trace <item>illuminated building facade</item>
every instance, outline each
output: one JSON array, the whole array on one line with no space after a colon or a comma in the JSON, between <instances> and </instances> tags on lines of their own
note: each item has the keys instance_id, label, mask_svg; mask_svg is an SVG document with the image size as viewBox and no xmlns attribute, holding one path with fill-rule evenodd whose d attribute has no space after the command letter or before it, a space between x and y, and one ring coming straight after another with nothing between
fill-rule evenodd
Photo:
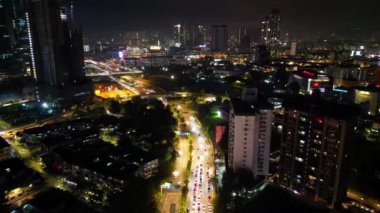
<instances>
[{"instance_id":1,"label":"illuminated building facade","mask_svg":"<svg viewBox=\"0 0 380 213\"><path fill-rule=\"evenodd\" d=\"M184 24L178 24L174 25L173 33L174 35L174 46L176 47L187 46L189 42L190 36L190 31L188 25Z\"/></svg>"},{"instance_id":2,"label":"illuminated building facade","mask_svg":"<svg viewBox=\"0 0 380 213\"><path fill-rule=\"evenodd\" d=\"M0 72L7 77L10 77L18 75L31 75L32 71L28 33L27 18L24 12L23 7L22 0L0 0Z\"/></svg>"},{"instance_id":3,"label":"illuminated building facade","mask_svg":"<svg viewBox=\"0 0 380 213\"><path fill-rule=\"evenodd\" d=\"M75 82L84 76L83 67L83 42L81 29L73 23L73 7L72 3L64 4L59 0L25 0L26 11L28 23L28 31L31 43L32 55L32 63L36 73L32 75L38 83L53 86L62 85L67 82Z\"/></svg>"},{"instance_id":4,"label":"illuminated building facade","mask_svg":"<svg viewBox=\"0 0 380 213\"><path fill-rule=\"evenodd\" d=\"M380 110L380 85L376 85L373 87L359 87L355 89L355 101L354 99L355 104L359 104L364 105L364 107L367 111L368 115L370 115L374 116L379 114Z\"/></svg>"},{"instance_id":5,"label":"illuminated building facade","mask_svg":"<svg viewBox=\"0 0 380 213\"><path fill-rule=\"evenodd\" d=\"M357 109L356 106L348 105L342 105L328 102L318 97L300 97L284 101L283 127L280 152L280 159L278 181L281 185L297 193L299 193L311 199L322 203L332 208L339 207L346 195L347 185L347 178L349 166L349 148L352 141Z\"/></svg>"},{"instance_id":6,"label":"illuminated building facade","mask_svg":"<svg viewBox=\"0 0 380 213\"><path fill-rule=\"evenodd\" d=\"M252 171L254 176L267 176L269 171L269 158L273 113L272 106L265 101L258 101L257 88L245 88L241 98L236 98L231 100L231 107L229 119L229 132L228 155L228 166L235 171L241 168Z\"/></svg>"},{"instance_id":7,"label":"illuminated building facade","mask_svg":"<svg viewBox=\"0 0 380 213\"><path fill-rule=\"evenodd\" d=\"M333 76L334 81L334 85L338 87L344 87L348 88L360 86L366 86L380 82L380 68L375 66L371 67L365 67L361 68L356 66L331 66L328 70L329 75Z\"/></svg>"},{"instance_id":8,"label":"illuminated building facade","mask_svg":"<svg viewBox=\"0 0 380 213\"><path fill-rule=\"evenodd\" d=\"M263 43L271 47L279 46L280 42L280 24L281 20L279 11L277 10L273 10L272 13L267 16L265 21L262 22L261 36L262 38Z\"/></svg>"},{"instance_id":9,"label":"illuminated building facade","mask_svg":"<svg viewBox=\"0 0 380 213\"><path fill-rule=\"evenodd\" d=\"M307 94L311 94L313 90L318 89L322 92L325 92L326 89L331 87L330 79L326 73L325 75L322 71L318 71L311 69L305 69L301 68L300 70L294 73L293 74L289 80L289 84L293 82L297 82L300 87L300 93Z\"/></svg>"}]
</instances>

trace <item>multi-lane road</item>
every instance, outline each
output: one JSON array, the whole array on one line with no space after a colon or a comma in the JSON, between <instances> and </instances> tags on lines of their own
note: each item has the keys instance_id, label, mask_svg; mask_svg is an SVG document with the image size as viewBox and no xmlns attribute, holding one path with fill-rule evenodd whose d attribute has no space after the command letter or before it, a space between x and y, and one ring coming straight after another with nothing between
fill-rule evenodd
<instances>
[{"instance_id":1,"label":"multi-lane road","mask_svg":"<svg viewBox=\"0 0 380 213\"><path fill-rule=\"evenodd\" d=\"M189 120L193 139L192 163L191 170L188 187L189 191L187 201L187 205L190 213L191 212L197 213L202 212L213 212L213 207L212 202L215 196L215 192L213 180L215 173L214 157L213 148L211 143L203 133L201 124L194 116L190 116Z\"/></svg>"}]
</instances>

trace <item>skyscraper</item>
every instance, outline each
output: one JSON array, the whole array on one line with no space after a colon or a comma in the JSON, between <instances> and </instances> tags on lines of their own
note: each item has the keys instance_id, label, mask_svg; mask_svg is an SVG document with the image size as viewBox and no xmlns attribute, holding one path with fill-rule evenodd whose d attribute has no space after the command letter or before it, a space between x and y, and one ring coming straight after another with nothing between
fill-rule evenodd
<instances>
[{"instance_id":1,"label":"skyscraper","mask_svg":"<svg viewBox=\"0 0 380 213\"><path fill-rule=\"evenodd\" d=\"M75 25L73 21L73 7L72 3L63 3L59 0L26 0L26 13L32 49L32 61L35 67L34 77L38 83L55 86L63 84L70 81L74 82L79 78L83 76L83 44L81 29Z\"/></svg>"},{"instance_id":2,"label":"skyscraper","mask_svg":"<svg viewBox=\"0 0 380 213\"><path fill-rule=\"evenodd\" d=\"M280 23L281 19L280 18L280 14L278 10L273 10L266 18L266 20L262 22L261 36L262 38L263 43L271 47L275 47L279 45L280 43Z\"/></svg>"},{"instance_id":3,"label":"skyscraper","mask_svg":"<svg viewBox=\"0 0 380 213\"><path fill-rule=\"evenodd\" d=\"M81 79L85 76L83 69L84 65L84 61L83 36L81 27L77 25L74 21L74 6L72 0L61 6L61 11L60 13L63 31L64 44L63 47L63 59L67 65L63 67L68 71L64 73L66 81L67 79L70 83L74 83Z\"/></svg>"},{"instance_id":4,"label":"skyscraper","mask_svg":"<svg viewBox=\"0 0 380 213\"><path fill-rule=\"evenodd\" d=\"M186 46L188 44L189 36L189 31L187 25L183 24L176 24L178 25L174 25L174 45L178 47L182 46Z\"/></svg>"},{"instance_id":5,"label":"skyscraper","mask_svg":"<svg viewBox=\"0 0 380 213\"><path fill-rule=\"evenodd\" d=\"M22 0L0 0L0 72L9 77L17 75L23 75L31 73L31 65L29 40L28 37L26 19L25 14L23 8Z\"/></svg>"},{"instance_id":6,"label":"skyscraper","mask_svg":"<svg viewBox=\"0 0 380 213\"><path fill-rule=\"evenodd\" d=\"M239 29L239 50L242 51L246 51L250 50L250 47L251 39L248 33L247 32L247 28L241 29L240 27Z\"/></svg>"},{"instance_id":7,"label":"skyscraper","mask_svg":"<svg viewBox=\"0 0 380 213\"><path fill-rule=\"evenodd\" d=\"M189 30L189 45L192 47L205 47L207 43L207 28L203 25L192 25Z\"/></svg>"},{"instance_id":8,"label":"skyscraper","mask_svg":"<svg viewBox=\"0 0 380 213\"><path fill-rule=\"evenodd\" d=\"M226 25L213 25L211 28L211 50L214 51L225 51L227 50L228 34L228 30Z\"/></svg>"},{"instance_id":9,"label":"skyscraper","mask_svg":"<svg viewBox=\"0 0 380 213\"><path fill-rule=\"evenodd\" d=\"M60 0L27 0L27 15L30 27L34 59L36 68L34 77L36 78L37 82L52 85L58 85L62 84L63 62L61 48L63 45L63 36L60 13Z\"/></svg>"},{"instance_id":10,"label":"skyscraper","mask_svg":"<svg viewBox=\"0 0 380 213\"><path fill-rule=\"evenodd\" d=\"M271 135L271 127L273 116L273 111L271 105L266 101L258 99L257 88L244 88L241 98L235 98L231 100L231 106L229 122L229 132L228 155L228 166L235 171L241 168L246 169L252 172L254 176L264 176L268 175L269 165L269 158Z\"/></svg>"},{"instance_id":11,"label":"skyscraper","mask_svg":"<svg viewBox=\"0 0 380 213\"><path fill-rule=\"evenodd\" d=\"M284 110L283 129L281 147L278 183L313 200L323 203L331 208L339 207L346 195L347 185L347 177L349 166L349 150L352 139L357 111L356 106L346 105L342 105L335 103L329 103L318 97L300 97L284 101Z\"/></svg>"}]
</instances>

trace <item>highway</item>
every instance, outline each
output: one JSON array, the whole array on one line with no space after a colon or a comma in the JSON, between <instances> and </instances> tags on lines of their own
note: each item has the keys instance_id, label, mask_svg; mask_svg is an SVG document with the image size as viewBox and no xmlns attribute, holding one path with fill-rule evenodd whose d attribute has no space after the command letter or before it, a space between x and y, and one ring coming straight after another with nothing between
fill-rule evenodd
<instances>
[{"instance_id":1,"label":"highway","mask_svg":"<svg viewBox=\"0 0 380 213\"><path fill-rule=\"evenodd\" d=\"M189 193L187 198L187 202L188 208L192 212L196 213L213 212L212 202L215 196L215 191L214 187L213 178L215 175L215 169L213 148L211 143L204 133L203 134L201 123L195 117L190 115L189 118L192 133L193 137L193 149L192 156L193 162L191 167L191 171L188 188L189 188Z\"/></svg>"},{"instance_id":2,"label":"highway","mask_svg":"<svg viewBox=\"0 0 380 213\"><path fill-rule=\"evenodd\" d=\"M125 83L116 77L112 76L112 75L114 72L110 70L107 70L98 66L99 65L89 64L87 67L99 70L100 72L101 70L103 74L108 77L113 81L117 83L123 87L131 91L136 95L139 95L139 93L136 89Z\"/></svg>"}]
</instances>

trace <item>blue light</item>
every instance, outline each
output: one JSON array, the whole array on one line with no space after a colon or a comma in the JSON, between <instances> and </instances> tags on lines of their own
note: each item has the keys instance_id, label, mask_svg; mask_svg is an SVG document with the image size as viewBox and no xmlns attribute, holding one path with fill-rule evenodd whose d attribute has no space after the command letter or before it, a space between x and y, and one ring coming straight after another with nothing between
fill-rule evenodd
<instances>
[{"instance_id":1,"label":"blue light","mask_svg":"<svg viewBox=\"0 0 380 213\"><path fill-rule=\"evenodd\" d=\"M347 90L334 88L333 91L338 92L344 93L348 93L348 91Z\"/></svg>"}]
</instances>

